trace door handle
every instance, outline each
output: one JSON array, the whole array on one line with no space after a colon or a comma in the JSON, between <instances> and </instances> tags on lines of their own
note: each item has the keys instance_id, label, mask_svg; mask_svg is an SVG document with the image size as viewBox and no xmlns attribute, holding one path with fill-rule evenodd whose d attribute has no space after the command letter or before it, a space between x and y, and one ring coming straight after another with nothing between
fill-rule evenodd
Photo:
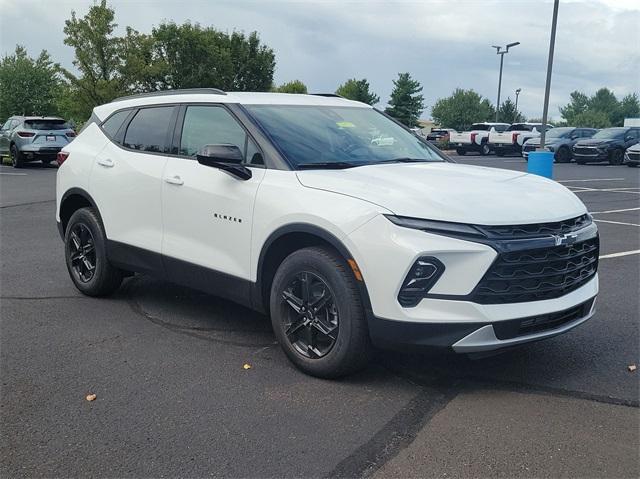
<instances>
[{"instance_id":1,"label":"door handle","mask_svg":"<svg viewBox=\"0 0 640 479\"><path fill-rule=\"evenodd\" d=\"M102 166L110 168L114 166L115 166L115 162L112 160L108 158L102 158L97 160L97 163L101 165Z\"/></svg>"},{"instance_id":2,"label":"door handle","mask_svg":"<svg viewBox=\"0 0 640 479\"><path fill-rule=\"evenodd\" d=\"M175 176L169 177L165 177L165 182L170 184L177 185L179 186L184 184L184 182L181 178L180 176L176 175Z\"/></svg>"}]
</instances>

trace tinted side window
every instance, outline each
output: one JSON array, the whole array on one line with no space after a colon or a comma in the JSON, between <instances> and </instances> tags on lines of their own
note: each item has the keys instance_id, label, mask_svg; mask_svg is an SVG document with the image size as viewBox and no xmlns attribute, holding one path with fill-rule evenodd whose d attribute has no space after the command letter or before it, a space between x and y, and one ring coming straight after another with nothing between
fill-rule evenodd
<instances>
[{"instance_id":1,"label":"tinted side window","mask_svg":"<svg viewBox=\"0 0 640 479\"><path fill-rule=\"evenodd\" d=\"M245 156L246 133L229 112L222 107L210 106L190 106L186 108L179 151L181 155L193 156L206 145L217 144L229 144L237 146Z\"/></svg>"},{"instance_id":2,"label":"tinted side window","mask_svg":"<svg viewBox=\"0 0 640 479\"><path fill-rule=\"evenodd\" d=\"M126 119L130 112L129 110L124 110L114 114L110 117L102 124L102 128L107 135L111 138L115 138L117 133L125 119Z\"/></svg>"},{"instance_id":3,"label":"tinted side window","mask_svg":"<svg viewBox=\"0 0 640 479\"><path fill-rule=\"evenodd\" d=\"M142 151L153 152L169 152L168 137L168 132L173 112L175 107L153 107L140 109L128 125L123 144L125 147Z\"/></svg>"}]
</instances>

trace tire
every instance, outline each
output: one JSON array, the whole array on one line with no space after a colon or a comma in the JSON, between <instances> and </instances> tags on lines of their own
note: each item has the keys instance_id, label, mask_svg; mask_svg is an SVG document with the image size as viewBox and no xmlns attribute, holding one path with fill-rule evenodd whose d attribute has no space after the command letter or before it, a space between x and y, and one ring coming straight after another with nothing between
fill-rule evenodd
<instances>
[{"instance_id":1,"label":"tire","mask_svg":"<svg viewBox=\"0 0 640 479\"><path fill-rule=\"evenodd\" d=\"M15 144L11 145L10 152L10 156L13 168L22 168L24 164L22 154L23 153L19 152Z\"/></svg>"},{"instance_id":2,"label":"tire","mask_svg":"<svg viewBox=\"0 0 640 479\"><path fill-rule=\"evenodd\" d=\"M457 147L456 152L459 156L465 156L466 152L466 150L464 149L458 148Z\"/></svg>"},{"instance_id":3,"label":"tire","mask_svg":"<svg viewBox=\"0 0 640 479\"><path fill-rule=\"evenodd\" d=\"M270 310L273 329L277 339L288 358L302 371L313 376L324 378L335 378L351 374L365 367L373 353L363 306L354 275L343 258L331 249L320 247L309 247L293 252L283 261L275 274L270 294ZM309 307L314 304L321 306L317 312Z\"/></svg>"},{"instance_id":4,"label":"tire","mask_svg":"<svg viewBox=\"0 0 640 479\"><path fill-rule=\"evenodd\" d=\"M505 151L501 149L496 149L495 152L498 157L504 157L505 155Z\"/></svg>"},{"instance_id":5,"label":"tire","mask_svg":"<svg viewBox=\"0 0 640 479\"><path fill-rule=\"evenodd\" d=\"M571 151L566 147L562 147L556 152L555 157L555 159L557 163L567 163L571 161Z\"/></svg>"},{"instance_id":6,"label":"tire","mask_svg":"<svg viewBox=\"0 0 640 479\"><path fill-rule=\"evenodd\" d=\"M588 163L584 160L580 159L576 159L576 163L580 165L584 165Z\"/></svg>"},{"instance_id":7,"label":"tire","mask_svg":"<svg viewBox=\"0 0 640 479\"><path fill-rule=\"evenodd\" d=\"M624 154L623 150L618 148L612 151L609 156L609 161L610 165L620 165L623 163L624 159Z\"/></svg>"},{"instance_id":8,"label":"tire","mask_svg":"<svg viewBox=\"0 0 640 479\"><path fill-rule=\"evenodd\" d=\"M122 272L109 263L106 253L106 237L102 223L93 208L81 208L72 215L68 223L65 234L65 259L69 274L77 289L84 294L90 296L107 296L117 290L121 283L123 278Z\"/></svg>"},{"instance_id":9,"label":"tire","mask_svg":"<svg viewBox=\"0 0 640 479\"><path fill-rule=\"evenodd\" d=\"M480 155L482 156L486 156L490 154L491 153L491 149L488 143L485 142L481 144L480 151Z\"/></svg>"}]
</instances>

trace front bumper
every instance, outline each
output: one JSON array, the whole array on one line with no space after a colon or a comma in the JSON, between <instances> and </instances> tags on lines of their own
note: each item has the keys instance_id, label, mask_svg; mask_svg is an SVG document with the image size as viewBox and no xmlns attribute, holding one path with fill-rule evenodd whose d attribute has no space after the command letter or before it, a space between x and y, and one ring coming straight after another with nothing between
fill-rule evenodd
<instances>
[{"instance_id":1,"label":"front bumper","mask_svg":"<svg viewBox=\"0 0 640 479\"><path fill-rule=\"evenodd\" d=\"M573 149L573 157L578 161L599 162L608 160L609 156L609 152L607 151L598 150L594 149L594 151L586 153L587 152L579 152Z\"/></svg>"}]
</instances>

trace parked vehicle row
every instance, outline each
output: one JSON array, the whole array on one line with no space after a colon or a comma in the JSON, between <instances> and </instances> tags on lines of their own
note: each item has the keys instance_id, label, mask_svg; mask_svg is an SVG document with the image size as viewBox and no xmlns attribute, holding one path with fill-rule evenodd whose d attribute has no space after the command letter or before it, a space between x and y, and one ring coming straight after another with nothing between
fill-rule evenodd
<instances>
[{"instance_id":1,"label":"parked vehicle row","mask_svg":"<svg viewBox=\"0 0 640 479\"><path fill-rule=\"evenodd\" d=\"M57 153L76 136L75 132L64 119L57 117L11 116L0 129L0 157L9 155L14 168L21 168L26 162L39 161L46 164L56 160Z\"/></svg>"},{"instance_id":2,"label":"parked vehicle row","mask_svg":"<svg viewBox=\"0 0 640 479\"><path fill-rule=\"evenodd\" d=\"M451 132L449 137L450 145L455 147L457 153L462 156L469 152L477 152L484 156L490 154L493 150L488 138L491 132L502 132L508 129L510 125L506 123L499 123L483 122L473 124L469 131L459 132Z\"/></svg>"},{"instance_id":3,"label":"parked vehicle row","mask_svg":"<svg viewBox=\"0 0 640 479\"><path fill-rule=\"evenodd\" d=\"M493 131L489 133L489 143L494 150L497 156L503 156L506 154L516 153L521 154L524 143L530 139L539 137L544 128L541 123L524 123L515 123L511 125L503 132ZM546 125L547 130L554 127L550 125Z\"/></svg>"},{"instance_id":4,"label":"parked vehicle row","mask_svg":"<svg viewBox=\"0 0 640 479\"><path fill-rule=\"evenodd\" d=\"M573 148L573 154L577 164L585 164L591 162L598 162L607 161L613 165L621 165L624 161L626 149L640 142L640 127L614 127L602 130L593 135L593 137L587 140L583 140L575 144Z\"/></svg>"},{"instance_id":5,"label":"parked vehicle row","mask_svg":"<svg viewBox=\"0 0 640 479\"><path fill-rule=\"evenodd\" d=\"M562 163L570 162L573 157L573 146L579 141L586 138L591 138L598 130L591 128L560 127L547 130L545 138L545 149L554 153L555 162ZM528 139L524 144L522 150L522 156L527 159L530 152L536 150L540 145L540 137Z\"/></svg>"}]
</instances>

